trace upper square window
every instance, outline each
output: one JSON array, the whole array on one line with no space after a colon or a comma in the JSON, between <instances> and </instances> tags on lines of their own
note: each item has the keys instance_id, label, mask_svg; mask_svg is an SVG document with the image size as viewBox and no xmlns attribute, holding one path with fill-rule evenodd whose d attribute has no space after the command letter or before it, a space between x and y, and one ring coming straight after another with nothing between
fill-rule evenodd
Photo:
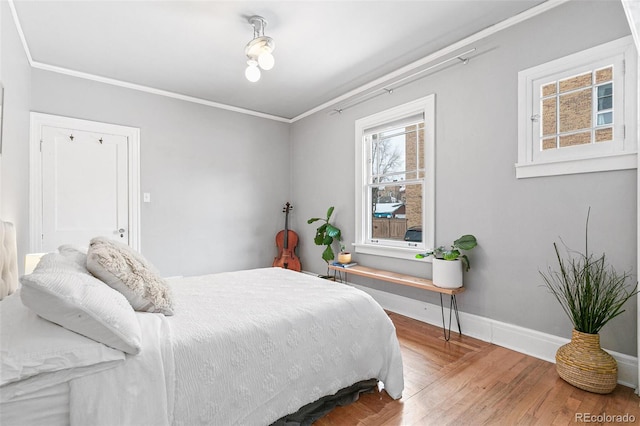
<instances>
[{"instance_id":1,"label":"upper square window","mask_svg":"<svg viewBox=\"0 0 640 426\"><path fill-rule=\"evenodd\" d=\"M519 75L519 140L516 173L517 178L636 168L637 88L636 54L632 39L628 37L583 51L576 54L521 71Z\"/></svg>"}]
</instances>

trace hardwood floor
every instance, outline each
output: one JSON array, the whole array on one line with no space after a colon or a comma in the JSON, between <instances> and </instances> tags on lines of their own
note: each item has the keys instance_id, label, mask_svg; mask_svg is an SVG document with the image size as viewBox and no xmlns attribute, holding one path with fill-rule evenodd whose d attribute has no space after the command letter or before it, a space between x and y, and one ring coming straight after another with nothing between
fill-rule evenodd
<instances>
[{"instance_id":1,"label":"hardwood floor","mask_svg":"<svg viewBox=\"0 0 640 426\"><path fill-rule=\"evenodd\" d=\"M482 341L453 333L450 342L443 340L442 329L393 313L388 313L396 327L403 357L405 386L402 399L397 401L390 398L384 391L361 395L358 401L346 407L339 407L313 424L317 426L338 425L563 425L572 425L581 423L602 424L640 424L640 400L633 389L619 385L611 395L598 395L575 388L558 377L554 364ZM627 421L615 422L616 418L609 416L609 422L593 417L605 415L610 416L627 416Z\"/></svg>"}]
</instances>

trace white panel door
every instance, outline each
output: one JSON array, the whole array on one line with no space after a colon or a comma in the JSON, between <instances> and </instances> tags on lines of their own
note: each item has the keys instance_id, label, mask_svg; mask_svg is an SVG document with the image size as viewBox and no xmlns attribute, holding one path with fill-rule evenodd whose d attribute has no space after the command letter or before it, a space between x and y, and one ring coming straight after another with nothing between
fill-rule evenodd
<instances>
[{"instance_id":1,"label":"white panel door","mask_svg":"<svg viewBox=\"0 0 640 426\"><path fill-rule=\"evenodd\" d=\"M62 244L68 243L86 247L91 239L96 236L105 236L128 244L128 169L127 136L95 133L86 131L47 126L43 126L41 144L42 190L42 251L54 251Z\"/></svg>"}]
</instances>

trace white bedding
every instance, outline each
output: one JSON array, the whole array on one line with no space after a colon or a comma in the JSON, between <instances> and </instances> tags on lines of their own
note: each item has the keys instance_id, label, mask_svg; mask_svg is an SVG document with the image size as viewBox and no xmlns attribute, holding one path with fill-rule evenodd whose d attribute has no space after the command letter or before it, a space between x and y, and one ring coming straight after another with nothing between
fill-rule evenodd
<instances>
[{"instance_id":1,"label":"white bedding","mask_svg":"<svg viewBox=\"0 0 640 426\"><path fill-rule=\"evenodd\" d=\"M265 425L296 411L304 405L359 381L374 378L381 380L391 397L400 398L403 387L402 361L394 326L382 309L371 297L358 289L312 276L279 268L265 268L196 277L170 281L175 301L175 314L170 320L176 367L176 401L174 419L176 425L208 424L213 425Z\"/></svg>"},{"instance_id":2,"label":"white bedding","mask_svg":"<svg viewBox=\"0 0 640 426\"><path fill-rule=\"evenodd\" d=\"M126 355L126 361L109 370L75 379L70 382L70 417L71 425L82 425L103 426L125 425L140 426L145 425L162 426L171 424L174 398L174 368L173 355L167 318L163 314L145 313L136 313L142 333L142 351L137 355Z\"/></svg>"},{"instance_id":3,"label":"white bedding","mask_svg":"<svg viewBox=\"0 0 640 426\"><path fill-rule=\"evenodd\" d=\"M70 425L267 425L307 404L360 381L375 378L383 382L385 390L394 398L400 398L404 386L401 355L393 324L383 310L370 296L352 287L280 268L259 269L169 280L174 299L175 314L171 317L149 313L136 313L143 334L142 351L136 356L126 355L126 360L111 369L73 379L69 383Z\"/></svg>"},{"instance_id":4,"label":"white bedding","mask_svg":"<svg viewBox=\"0 0 640 426\"><path fill-rule=\"evenodd\" d=\"M8 402L3 402L0 406L0 425L5 426L45 426L68 425L70 421L69 416L70 405L69 404L69 382L64 382L59 384L41 389L15 398Z\"/></svg>"},{"instance_id":5,"label":"white bedding","mask_svg":"<svg viewBox=\"0 0 640 426\"><path fill-rule=\"evenodd\" d=\"M123 353L68 330L39 317L22 303L20 290L5 298L0 304L0 403L8 402L48 387L67 382L75 378L111 368L120 363L124 363L125 357Z\"/></svg>"},{"instance_id":6,"label":"white bedding","mask_svg":"<svg viewBox=\"0 0 640 426\"><path fill-rule=\"evenodd\" d=\"M69 425L69 382L64 382L59 384L41 389L13 399L0 405L0 425L5 426L44 426Z\"/></svg>"},{"instance_id":7,"label":"white bedding","mask_svg":"<svg viewBox=\"0 0 640 426\"><path fill-rule=\"evenodd\" d=\"M91 375L71 383L71 424L104 424L247 425L267 425L307 404L359 381L374 378L381 380L387 392L394 398L400 398L403 388L402 360L393 324L378 304L368 295L355 288L280 268L266 268L170 280L174 301L175 315L162 320L169 325L175 365L175 407L171 414L170 391L161 397L145 394L160 391L159 385L163 380L170 386L171 369L162 358L162 345L155 343L150 351L149 336L168 335L163 324L156 324L154 333L141 321L145 338L141 355L154 358L156 372L131 363L137 358L128 356L125 364L107 372ZM162 422L158 414L167 409L167 422ZM91 396L91 389L105 389L97 396ZM133 383L135 396L127 391ZM145 403L136 403L141 395ZM136 411L132 417L125 411Z\"/></svg>"}]
</instances>

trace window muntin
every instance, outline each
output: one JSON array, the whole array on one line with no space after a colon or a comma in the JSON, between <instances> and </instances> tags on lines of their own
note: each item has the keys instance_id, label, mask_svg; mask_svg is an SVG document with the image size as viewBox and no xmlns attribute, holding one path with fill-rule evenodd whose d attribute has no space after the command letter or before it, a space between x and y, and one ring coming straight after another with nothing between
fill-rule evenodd
<instances>
[{"instance_id":1,"label":"window muntin","mask_svg":"<svg viewBox=\"0 0 640 426\"><path fill-rule=\"evenodd\" d=\"M541 104L540 137L540 150L546 150L560 149L579 145L585 145L598 142L608 142L613 141L613 76L614 66L610 65L605 68L592 71L560 80L547 83L541 86L540 100Z\"/></svg>"},{"instance_id":2,"label":"window muntin","mask_svg":"<svg viewBox=\"0 0 640 426\"><path fill-rule=\"evenodd\" d=\"M415 259L415 254L433 245L435 200L434 121L435 96L431 95L356 121L356 240L354 245L356 252L409 259Z\"/></svg>"},{"instance_id":3,"label":"window muntin","mask_svg":"<svg viewBox=\"0 0 640 426\"><path fill-rule=\"evenodd\" d=\"M364 136L370 169L366 192L371 204L371 220L368 227L366 238L373 243L379 243L383 240L392 245L401 242L400 246L406 246L405 236L411 227L414 232L410 242L415 246L422 241L421 231L423 222L422 205L422 198L424 174L424 136L424 122L422 118L418 123L404 125Z\"/></svg>"}]
</instances>

